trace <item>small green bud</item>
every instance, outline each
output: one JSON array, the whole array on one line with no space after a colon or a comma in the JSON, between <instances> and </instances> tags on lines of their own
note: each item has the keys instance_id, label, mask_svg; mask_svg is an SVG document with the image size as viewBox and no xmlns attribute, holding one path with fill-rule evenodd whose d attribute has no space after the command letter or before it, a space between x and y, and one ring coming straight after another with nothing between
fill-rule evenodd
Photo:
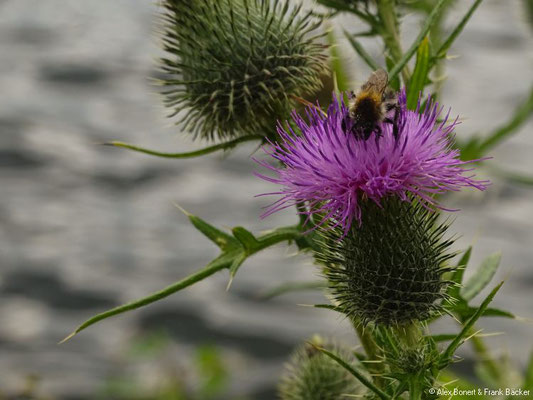
<instances>
[{"instance_id":1,"label":"small green bud","mask_svg":"<svg viewBox=\"0 0 533 400\"><path fill-rule=\"evenodd\" d=\"M442 275L452 269L445 264L454 254L448 252L453 240L444 240L443 236L449 226L445 223L437 223L438 213L428 210L418 203L405 202L396 197L383 199L380 206L370 200L364 201L361 208L361 225L354 224L346 236L341 239L342 233L336 229L325 231L321 250L317 256L318 260L324 264L324 272L329 282L329 286L336 305L349 317L365 325L371 323L397 326L425 320L441 309L441 301L446 297L445 290L449 283Z\"/></svg>"},{"instance_id":2,"label":"small green bud","mask_svg":"<svg viewBox=\"0 0 533 400\"><path fill-rule=\"evenodd\" d=\"M169 55L162 62L165 104L173 110L172 117L184 110L184 116L181 121L183 128L204 139L225 138L254 133L268 135L275 131L276 121L285 119L293 108L294 102L292 97L317 91L322 85L320 77L327 68L325 46L317 40L321 34L310 38L310 33L319 27L320 21L314 20L311 12L303 13L300 6L289 6L289 1L233 0L190 1L178 0L164 0L164 48Z\"/></svg>"},{"instance_id":3,"label":"small green bud","mask_svg":"<svg viewBox=\"0 0 533 400\"><path fill-rule=\"evenodd\" d=\"M279 392L281 400L339 400L344 395L349 394L353 395L363 392L361 385L348 371L329 357L308 343L297 348L286 368L279 387ZM338 354L342 359L348 362L355 363L355 358L351 352L336 346L324 344L322 338L314 337L312 342Z\"/></svg>"}]
</instances>

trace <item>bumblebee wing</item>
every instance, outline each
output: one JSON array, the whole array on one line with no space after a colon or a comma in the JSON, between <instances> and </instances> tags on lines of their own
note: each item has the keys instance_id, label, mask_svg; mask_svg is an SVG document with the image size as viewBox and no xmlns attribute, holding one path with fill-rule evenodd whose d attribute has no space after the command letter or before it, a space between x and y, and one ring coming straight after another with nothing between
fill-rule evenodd
<instances>
[{"instance_id":1,"label":"bumblebee wing","mask_svg":"<svg viewBox=\"0 0 533 400\"><path fill-rule=\"evenodd\" d=\"M376 91L379 93L383 93L388 85L388 73L383 69L378 69L370 75L368 80L361 88L362 90L367 91L371 90Z\"/></svg>"}]
</instances>

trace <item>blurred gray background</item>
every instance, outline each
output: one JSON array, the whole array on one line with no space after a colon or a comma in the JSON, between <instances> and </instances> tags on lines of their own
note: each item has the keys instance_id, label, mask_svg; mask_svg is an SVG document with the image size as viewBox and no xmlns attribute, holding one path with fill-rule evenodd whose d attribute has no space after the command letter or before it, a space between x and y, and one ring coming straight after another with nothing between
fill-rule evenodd
<instances>
[{"instance_id":1,"label":"blurred gray background","mask_svg":"<svg viewBox=\"0 0 533 400\"><path fill-rule=\"evenodd\" d=\"M309 258L282 244L255 256L242 267L229 292L225 292L228 276L226 271L152 306L97 324L65 344L56 343L92 314L154 292L203 266L217 254L217 249L194 229L172 203L177 202L187 210L220 227L242 225L256 232L295 220L290 211L261 221L258 216L268 200L253 197L272 188L252 175L254 143L225 156L214 155L192 160L164 160L95 144L115 139L166 151L184 151L200 147L166 119L157 91L149 78L156 76L155 59L161 55L157 33L157 2L144 0L0 0L0 395L23 393L30 377L38 378L37 392L45 398L92 399L102 392L110 380L125 376L144 388L156 385L163 371L188 376L197 345L216 345L231 372L227 398L270 399L283 362L293 346L316 332L352 344L356 342L347 323L331 312L297 305L324 302L321 293L295 293L267 302L257 300L257 294L284 281L316 279L316 269ZM461 57L449 61L443 101L465 119L456 131L459 137L486 132L509 119L515 106L525 99L533 79L533 41L520 0L485 0L451 51ZM503 251L503 265L497 276L507 280L494 305L533 319L531 292L533 285L533 190L496 179L488 169L479 173L495 181L485 194L466 192L449 198L447 203L461 208L452 229L461 234L457 249L475 243L473 266L493 251ZM487 332L506 332L488 341L518 365L523 365L533 346L532 323L488 318L481 324ZM493 152L490 164L533 175L533 122L529 122L510 140ZM171 339L163 354L157 358L130 359L128 345L152 332L162 332ZM345 53L350 63L354 85L363 81L369 72L349 49ZM462 2L448 18L448 27L458 20L469 2ZM418 27L415 17L406 16L408 40ZM379 42L371 40L364 42L379 55ZM453 322L446 319L439 327L450 332ZM357 31L358 27L346 19L338 21ZM462 353L468 366L468 349Z\"/></svg>"}]
</instances>

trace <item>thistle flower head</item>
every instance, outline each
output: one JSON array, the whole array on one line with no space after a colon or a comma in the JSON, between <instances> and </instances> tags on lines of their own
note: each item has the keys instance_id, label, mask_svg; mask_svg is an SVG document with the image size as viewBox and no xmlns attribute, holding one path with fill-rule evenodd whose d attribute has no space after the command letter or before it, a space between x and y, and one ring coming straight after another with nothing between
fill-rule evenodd
<instances>
[{"instance_id":1,"label":"thistle flower head","mask_svg":"<svg viewBox=\"0 0 533 400\"><path fill-rule=\"evenodd\" d=\"M263 166L275 173L274 177L257 174L261 178L281 186L279 190L270 194L282 196L262 215L267 216L279 210L300 203L308 203L309 210L301 212L318 217L317 226L331 220L347 234L354 221L362 222L361 205L366 199L379 205L386 197L393 196L408 202L414 199L429 208L440 207L432 196L436 194L458 190L463 187L473 187L484 191L487 182L475 180L469 170L462 167L469 162L459 160L459 150L453 148L453 132L458 120L448 123L449 111L442 121L437 120L442 111L438 104L428 99L425 108L412 111L407 109L405 91L399 93L398 136L393 135L392 123L380 122L381 134L372 133L368 140L364 140L347 131L345 121L349 108L335 97L326 114L317 107L309 107L306 112L307 121L295 112L291 115L297 130L287 123L285 127L278 125L279 141L264 148L265 152L281 164L274 166L258 161Z\"/></svg>"},{"instance_id":2,"label":"thistle flower head","mask_svg":"<svg viewBox=\"0 0 533 400\"><path fill-rule=\"evenodd\" d=\"M321 86L320 75L327 69L325 46L316 39L322 34L311 35L321 24L308 12L303 12L300 6L290 6L287 0L273 2L258 0L164 0L164 48L168 55L162 62L165 104L173 110L171 117L183 111L184 116L180 122L184 129L205 139L232 137L248 133L266 134L271 132L279 116L288 116L292 107L292 95L298 96L318 90Z\"/></svg>"}]
</instances>

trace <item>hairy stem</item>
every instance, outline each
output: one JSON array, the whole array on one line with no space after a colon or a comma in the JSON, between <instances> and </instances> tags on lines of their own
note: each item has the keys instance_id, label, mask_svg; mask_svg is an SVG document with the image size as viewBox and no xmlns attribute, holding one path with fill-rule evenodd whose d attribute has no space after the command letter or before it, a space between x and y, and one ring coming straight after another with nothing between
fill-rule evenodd
<instances>
[{"instance_id":1,"label":"hairy stem","mask_svg":"<svg viewBox=\"0 0 533 400\"><path fill-rule=\"evenodd\" d=\"M421 400L422 396L422 392L420 384L420 380L418 376L415 376L409 379L409 400Z\"/></svg>"},{"instance_id":2,"label":"hairy stem","mask_svg":"<svg viewBox=\"0 0 533 400\"><path fill-rule=\"evenodd\" d=\"M366 367L373 376L375 384L380 388L385 387L386 383L385 379L380 376L383 372L383 364L381 363L380 350L376 344L369 330L365 330L363 326L359 323L357 321L353 321L353 325L358 337L360 342L364 349L369 361L375 361L372 363L368 363Z\"/></svg>"},{"instance_id":3,"label":"hairy stem","mask_svg":"<svg viewBox=\"0 0 533 400\"><path fill-rule=\"evenodd\" d=\"M396 64L403 56L403 51L401 45L399 29L399 25L396 12L395 0L377 0L376 4L378 13L381 23L381 29L383 41L390 52L390 55ZM409 81L410 74L407 65L400 71L405 84Z\"/></svg>"}]
</instances>

